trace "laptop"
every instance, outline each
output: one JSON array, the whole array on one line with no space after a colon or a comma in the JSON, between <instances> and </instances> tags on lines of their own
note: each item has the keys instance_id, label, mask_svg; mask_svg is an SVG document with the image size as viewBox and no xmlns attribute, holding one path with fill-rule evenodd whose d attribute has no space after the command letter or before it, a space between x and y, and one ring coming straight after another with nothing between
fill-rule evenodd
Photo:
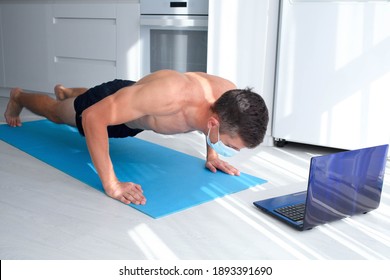
<instances>
[{"instance_id":1,"label":"laptop","mask_svg":"<svg viewBox=\"0 0 390 280\"><path fill-rule=\"evenodd\" d=\"M338 220L358 214L366 213L379 207L384 177L388 148L389 145L382 145L373 147L320 156L311 158L307 190L305 191L258 201L254 202L255 206L262 210L299 230L307 230L319 225Z\"/></svg>"}]
</instances>

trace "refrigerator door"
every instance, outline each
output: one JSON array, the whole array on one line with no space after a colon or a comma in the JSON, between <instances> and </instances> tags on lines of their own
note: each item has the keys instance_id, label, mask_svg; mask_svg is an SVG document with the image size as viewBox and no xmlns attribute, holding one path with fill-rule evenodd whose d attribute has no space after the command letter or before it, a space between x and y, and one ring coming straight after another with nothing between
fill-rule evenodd
<instances>
[{"instance_id":1,"label":"refrigerator door","mask_svg":"<svg viewBox=\"0 0 390 280\"><path fill-rule=\"evenodd\" d=\"M390 142L390 90L390 1L340 1L308 0L283 0L281 8L277 72L272 137L290 141L346 149L354 149L383 144Z\"/></svg>"}]
</instances>

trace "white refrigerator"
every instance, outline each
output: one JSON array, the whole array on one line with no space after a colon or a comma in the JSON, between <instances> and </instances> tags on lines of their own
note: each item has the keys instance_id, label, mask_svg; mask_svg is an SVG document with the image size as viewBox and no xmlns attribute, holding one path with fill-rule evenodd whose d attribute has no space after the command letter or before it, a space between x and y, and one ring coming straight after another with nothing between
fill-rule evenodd
<instances>
[{"instance_id":1,"label":"white refrigerator","mask_svg":"<svg viewBox=\"0 0 390 280\"><path fill-rule=\"evenodd\" d=\"M337 1L315 0L281 0L280 19L272 135L279 145L289 141L345 149L353 149L390 143L390 1L351 1L341 0Z\"/></svg>"}]
</instances>

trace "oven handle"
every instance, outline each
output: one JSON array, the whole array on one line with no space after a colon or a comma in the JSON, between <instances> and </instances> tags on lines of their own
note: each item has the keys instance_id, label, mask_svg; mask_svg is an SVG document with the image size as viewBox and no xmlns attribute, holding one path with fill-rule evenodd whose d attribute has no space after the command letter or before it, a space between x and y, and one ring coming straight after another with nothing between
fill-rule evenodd
<instances>
[{"instance_id":1,"label":"oven handle","mask_svg":"<svg viewBox=\"0 0 390 280\"><path fill-rule=\"evenodd\" d=\"M208 16L141 16L140 21L140 26L166 27L208 27Z\"/></svg>"}]
</instances>

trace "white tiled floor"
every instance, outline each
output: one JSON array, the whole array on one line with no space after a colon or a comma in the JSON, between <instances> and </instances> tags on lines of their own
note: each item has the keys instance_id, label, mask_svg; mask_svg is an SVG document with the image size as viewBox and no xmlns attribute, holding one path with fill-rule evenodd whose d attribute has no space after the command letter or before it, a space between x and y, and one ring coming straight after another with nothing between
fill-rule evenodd
<instances>
[{"instance_id":1,"label":"white tiled floor","mask_svg":"<svg viewBox=\"0 0 390 280\"><path fill-rule=\"evenodd\" d=\"M240 170L268 180L266 184L232 195L156 220L114 200L73 178L0 141L0 259L390 259L390 170L388 164L383 192L381 206L373 212L325 225L306 232L299 232L257 210L251 203L256 200L305 189L305 182L307 176L310 156L329 153L334 150L303 145L291 144L283 148L261 147L243 152L230 161ZM173 136L161 136L145 131L140 138L156 142L189 154L200 157L204 156L204 137L197 133ZM37 119L32 114L24 111L22 117L25 121ZM0 98L0 111L4 112L8 98ZM0 120L4 123L2 114Z\"/></svg>"}]
</instances>

